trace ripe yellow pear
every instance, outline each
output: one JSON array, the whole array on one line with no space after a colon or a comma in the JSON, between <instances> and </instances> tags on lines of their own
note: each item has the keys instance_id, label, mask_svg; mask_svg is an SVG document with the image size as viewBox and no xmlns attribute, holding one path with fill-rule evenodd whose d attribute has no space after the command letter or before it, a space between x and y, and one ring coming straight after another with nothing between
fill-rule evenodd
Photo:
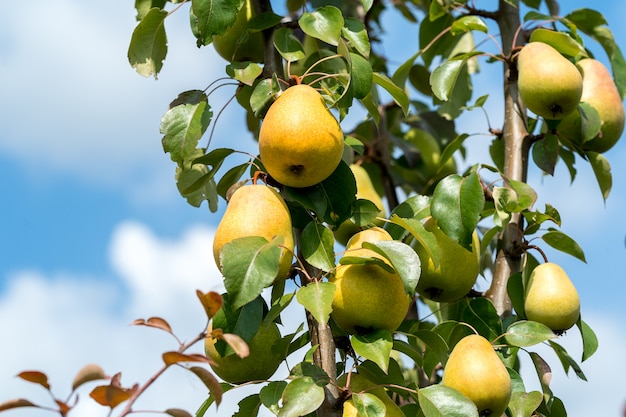
<instances>
[{"instance_id":1,"label":"ripe yellow pear","mask_svg":"<svg viewBox=\"0 0 626 417\"><path fill-rule=\"evenodd\" d=\"M363 248L363 243L371 243L381 241L389 241L393 240L392 236L382 227L376 226L359 232L358 232L351 237L346 244L345 256L368 257L376 257L381 259L385 259L381 255L369 249Z\"/></svg>"},{"instance_id":2,"label":"ripe yellow pear","mask_svg":"<svg viewBox=\"0 0 626 417\"><path fill-rule=\"evenodd\" d=\"M261 160L267 171L276 181L287 186L300 188L312 186L325 180L339 165L343 152L343 134L338 122L326 106L322 97L314 88L303 84L299 84L286 89L270 107L262 123L259 134L259 150Z\"/></svg>"},{"instance_id":3,"label":"ripe yellow pear","mask_svg":"<svg viewBox=\"0 0 626 417\"><path fill-rule=\"evenodd\" d=\"M256 32L248 33L246 38L242 39L248 22L256 15L251 0L245 0L243 6L239 11L234 23L227 31L224 35L215 35L213 38L213 44L216 50L221 57L229 61L244 62L242 61L263 62L264 58L264 42L262 32Z\"/></svg>"},{"instance_id":4,"label":"ripe yellow pear","mask_svg":"<svg viewBox=\"0 0 626 417\"><path fill-rule=\"evenodd\" d=\"M352 373L350 377L350 391L354 393L363 391L374 395L384 403L386 411L385 413L385 417L405 417L405 415L400 408L388 395L384 387L378 386L360 374L356 373ZM357 410L352 399L348 399L343 406L343 410L342 417L358 417ZM340 387L344 387L347 382L347 373L338 378L337 382Z\"/></svg>"},{"instance_id":5,"label":"ripe yellow pear","mask_svg":"<svg viewBox=\"0 0 626 417\"><path fill-rule=\"evenodd\" d=\"M237 238L252 236L260 236L270 241L277 236L282 236L284 246L280 261L280 266L277 279L286 278L290 271L294 247L294 241L290 214L284 199L271 187L260 184L255 184L240 187L233 193L223 216L215 232L213 247L213 253L217 264L221 270L220 255L223 246Z\"/></svg>"},{"instance_id":6,"label":"ripe yellow pear","mask_svg":"<svg viewBox=\"0 0 626 417\"><path fill-rule=\"evenodd\" d=\"M576 64L582 73L583 81L583 89L580 101L587 103L594 107L600 116L601 124L601 133L594 138L583 143L582 147L586 150L602 153L613 147L620 138L624 130L625 118L624 108L621 97L610 72L601 62L593 59L583 59ZM557 130L571 140L581 143L581 114L576 111L564 118Z\"/></svg>"},{"instance_id":7,"label":"ripe yellow pear","mask_svg":"<svg viewBox=\"0 0 626 417\"><path fill-rule=\"evenodd\" d=\"M384 205L381 197L375 189L370 177L366 170L361 165L351 164L350 168L355 178L357 188L356 199L367 199L374 203L379 210L379 216L383 217L386 215ZM361 229L352 220L348 219L341 224L334 232L334 236L339 243L345 245L349 238L359 231ZM374 223L380 225L381 221L377 221Z\"/></svg>"},{"instance_id":8,"label":"ripe yellow pear","mask_svg":"<svg viewBox=\"0 0 626 417\"><path fill-rule=\"evenodd\" d=\"M269 379L275 372L284 358L286 351L282 352L274 347L280 343L281 335L276 323L272 322L268 327L262 324L258 331L248 343L250 354L242 359L234 353L222 357L214 345L219 341L211 336L212 322L209 326L208 335L205 339L205 350L206 356L213 360L217 365L210 365L214 372L224 381L235 384L239 384L252 381Z\"/></svg>"},{"instance_id":9,"label":"ripe yellow pear","mask_svg":"<svg viewBox=\"0 0 626 417\"><path fill-rule=\"evenodd\" d=\"M538 266L533 270L526 286L524 306L526 317L530 320L542 323L549 327L556 332L561 332L573 327L580 315L580 300L575 287L565 272L559 265L547 262Z\"/></svg>"},{"instance_id":10,"label":"ripe yellow pear","mask_svg":"<svg viewBox=\"0 0 626 417\"><path fill-rule=\"evenodd\" d=\"M576 109L582 94L582 77L576 66L564 57L555 49L551 46L541 42L531 42L523 47L518 56L517 64L518 72L518 85L520 97L530 111L546 119L559 120Z\"/></svg>"},{"instance_id":11,"label":"ripe yellow pear","mask_svg":"<svg viewBox=\"0 0 626 417\"><path fill-rule=\"evenodd\" d=\"M434 261L423 246L416 241L414 247L422 263L422 270L416 291L424 297L439 302L453 302L467 295L476 281L479 271L479 253L480 245L477 234L473 233L472 251L468 250L445 234L438 226L436 221L431 217L425 221L424 226L426 230L433 233L437 241L438 257L439 264L436 268Z\"/></svg>"},{"instance_id":12,"label":"ripe yellow pear","mask_svg":"<svg viewBox=\"0 0 626 417\"><path fill-rule=\"evenodd\" d=\"M484 417L500 417L507 408L511 395L511 382L509 374L506 368L487 339L479 335L474 334L462 338L453 349L445 366L442 381L443 385L456 389L472 400L477 407L479 416Z\"/></svg>"}]
</instances>

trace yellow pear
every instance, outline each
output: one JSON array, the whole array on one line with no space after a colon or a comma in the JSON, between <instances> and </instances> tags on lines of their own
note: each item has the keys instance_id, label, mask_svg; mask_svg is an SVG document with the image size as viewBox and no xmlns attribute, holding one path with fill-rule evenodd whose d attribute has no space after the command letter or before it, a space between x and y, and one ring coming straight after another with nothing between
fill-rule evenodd
<instances>
[{"instance_id":1,"label":"yellow pear","mask_svg":"<svg viewBox=\"0 0 626 417\"><path fill-rule=\"evenodd\" d=\"M523 47L518 56L517 64L518 72L518 85L520 97L529 110L546 119L559 120L576 109L582 94L582 77L576 66L564 57L550 45L540 42L531 42Z\"/></svg>"},{"instance_id":2,"label":"yellow pear","mask_svg":"<svg viewBox=\"0 0 626 417\"><path fill-rule=\"evenodd\" d=\"M384 205L381 197L375 189L367 171L361 165L351 164L350 168L355 178L357 188L356 199L366 199L374 203L379 210L379 216L383 217L386 215ZM334 236L339 243L346 245L347 240L353 235L359 231L360 227L355 224L352 220L348 219L341 224L334 232ZM382 221L375 221L375 224L380 225Z\"/></svg>"},{"instance_id":3,"label":"yellow pear","mask_svg":"<svg viewBox=\"0 0 626 417\"><path fill-rule=\"evenodd\" d=\"M385 258L370 249L363 248L363 243L372 243L380 241L389 241L393 240L390 234L384 229L378 226L376 226L371 228L360 231L356 233L350 238L346 244L345 256L366 257L376 257L381 259Z\"/></svg>"},{"instance_id":4,"label":"yellow pear","mask_svg":"<svg viewBox=\"0 0 626 417\"><path fill-rule=\"evenodd\" d=\"M259 134L259 150L261 160L267 171L276 181L287 186L300 188L312 186L325 180L339 166L343 153L343 134L338 122L326 106L322 97L314 88L303 84L298 84L285 90L270 107L262 123Z\"/></svg>"},{"instance_id":5,"label":"yellow pear","mask_svg":"<svg viewBox=\"0 0 626 417\"><path fill-rule=\"evenodd\" d=\"M223 216L215 232L213 247L213 253L217 264L221 270L220 255L223 246L237 238L252 236L261 236L269 241L278 235L283 237L283 249L280 261L280 266L277 279L286 278L290 271L294 247L294 241L290 214L284 199L278 194L276 190L268 186L260 184L241 186L233 193Z\"/></svg>"},{"instance_id":6,"label":"yellow pear","mask_svg":"<svg viewBox=\"0 0 626 417\"><path fill-rule=\"evenodd\" d=\"M620 138L624 130L625 118L624 108L620 94L608 69L599 61L592 59L583 59L576 64L582 73L583 81L583 89L580 101L590 104L599 113L601 124L601 130L599 135L583 143L582 147L586 150L602 153L613 147ZM582 142L581 133L581 114L576 111L564 118L557 130L569 139L579 143Z\"/></svg>"},{"instance_id":7,"label":"yellow pear","mask_svg":"<svg viewBox=\"0 0 626 417\"><path fill-rule=\"evenodd\" d=\"M524 306L526 317L530 320L542 323L549 327L556 332L561 332L573 327L580 315L580 300L575 287L565 272L559 265L547 262L534 268L526 286Z\"/></svg>"},{"instance_id":8,"label":"yellow pear","mask_svg":"<svg viewBox=\"0 0 626 417\"><path fill-rule=\"evenodd\" d=\"M472 288L479 273L479 253L480 245L477 234L473 233L472 252L465 248L445 234L438 226L436 220L431 217L425 221L424 226L426 230L433 233L437 241L438 259L438 266L436 267L434 260L420 243L416 241L414 247L422 263L422 269L416 291L424 297L439 302L453 302L467 295Z\"/></svg>"},{"instance_id":9,"label":"yellow pear","mask_svg":"<svg viewBox=\"0 0 626 417\"><path fill-rule=\"evenodd\" d=\"M239 11L234 23L227 31L224 35L215 35L213 38L213 44L216 50L221 57L229 61L244 62L242 61L263 62L264 58L264 42L262 32L254 32L245 34L247 24L255 15L252 0L245 0L243 5Z\"/></svg>"},{"instance_id":10,"label":"yellow pear","mask_svg":"<svg viewBox=\"0 0 626 417\"><path fill-rule=\"evenodd\" d=\"M472 400L477 407L479 416L484 417L497 417L502 416L507 407L511 396L511 382L509 374L506 368L487 339L479 335L474 334L465 337L459 341L453 349L445 366L442 381L443 385L456 389Z\"/></svg>"},{"instance_id":11,"label":"yellow pear","mask_svg":"<svg viewBox=\"0 0 626 417\"><path fill-rule=\"evenodd\" d=\"M360 374L356 373L352 373L350 376L350 391L354 393L361 392L366 392L374 395L384 403L386 411L385 413L385 417L405 417L405 415L400 408L388 395L384 387L378 386ZM349 399L344 403L342 417L357 417L357 410L352 399ZM340 387L344 387L347 382L347 373L338 378L337 382Z\"/></svg>"},{"instance_id":12,"label":"yellow pear","mask_svg":"<svg viewBox=\"0 0 626 417\"><path fill-rule=\"evenodd\" d=\"M222 357L215 346L219 339L211 337L212 322L209 326L205 340L205 355L216 363L210 367L220 378L229 383L238 384L253 381L269 379L276 371L286 354L286 348L283 353L273 347L280 343L281 335L276 323L272 322L269 326L261 325L258 331L248 343L249 355L243 358L234 353Z\"/></svg>"},{"instance_id":13,"label":"yellow pear","mask_svg":"<svg viewBox=\"0 0 626 417\"><path fill-rule=\"evenodd\" d=\"M333 299L331 316L340 328L351 334L367 332L378 329L385 329L393 332L399 327L405 317L412 299L405 291L403 283L398 274L389 272L376 264L351 264L349 265L339 265L330 281L334 283L336 287Z\"/></svg>"}]
</instances>

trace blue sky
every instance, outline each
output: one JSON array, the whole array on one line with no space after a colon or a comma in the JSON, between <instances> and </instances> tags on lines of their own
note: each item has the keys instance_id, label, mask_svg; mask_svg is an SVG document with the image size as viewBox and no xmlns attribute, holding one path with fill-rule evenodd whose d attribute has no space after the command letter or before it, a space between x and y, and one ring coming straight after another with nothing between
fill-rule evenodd
<instances>
[{"instance_id":1,"label":"blue sky","mask_svg":"<svg viewBox=\"0 0 626 417\"><path fill-rule=\"evenodd\" d=\"M196 49L184 11L167 19L169 54L158 80L140 78L127 64L126 50L135 21L131 1L109 8L76 0L15 2L0 14L0 163L3 198L0 213L0 324L3 336L0 342L0 400L31 394L46 401L37 390L13 377L24 368L46 370L61 397L81 364L98 361L110 374L124 369L123 383L143 382L159 364L159 352L176 347L163 334L126 325L135 318L159 315L168 319L184 340L193 337L203 324L202 311L195 300L194 289L220 289L221 282L211 255L212 232L220 216L188 205L176 192L172 164L160 146L159 121L171 100L181 91L203 87L224 74L224 63L210 48ZM548 201L562 211L563 231L579 241L586 253L588 265L548 249L550 259L563 265L578 288L582 298L583 316L599 334L601 347L597 355L582 366L591 382L585 383L572 376L566 377L552 357L554 392L565 400L572 416L595 415L618 416L626 394L620 390L625 364L616 360L626 340L622 319L626 314L624 268L626 224L622 218L626 200L626 141L605 154L613 166L614 190L604 205L589 169L579 162L579 178L571 186L563 165L558 167L556 179L532 173L529 180L540 196L539 209ZM158 407L182 406L193 412L205 394L202 384L175 370L171 376L176 385L157 384L144 403ZM243 129L243 116L233 105L221 116L212 146L235 146L254 152L255 144ZM622 21L626 11L623 1L594 2L605 17L625 51L626 35ZM481 86L493 92L488 102L493 125L501 124L499 110L500 73L485 68ZM388 26L388 53L400 62L405 57L406 33L400 25ZM484 160L487 138L478 135L468 140L470 162ZM465 115L459 130L485 132L484 118L476 111ZM580 344L576 332L570 332L561 341L579 358ZM210 100L217 109L233 91L225 86ZM99 416L106 414L86 401L80 415ZM564 12L583 6L584 1L569 1ZM233 408L234 397L227 397L222 413ZM28 415L23 411L7 415Z\"/></svg>"}]
</instances>

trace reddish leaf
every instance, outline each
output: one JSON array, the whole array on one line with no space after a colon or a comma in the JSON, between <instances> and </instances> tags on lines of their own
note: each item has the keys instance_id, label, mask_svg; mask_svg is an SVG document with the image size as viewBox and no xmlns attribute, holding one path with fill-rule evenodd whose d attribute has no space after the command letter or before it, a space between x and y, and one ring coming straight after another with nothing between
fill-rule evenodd
<instances>
[{"instance_id":1,"label":"reddish leaf","mask_svg":"<svg viewBox=\"0 0 626 417\"><path fill-rule=\"evenodd\" d=\"M168 414L174 417L191 417L193 416L186 411L181 409L168 409L163 412L166 414Z\"/></svg>"},{"instance_id":2,"label":"reddish leaf","mask_svg":"<svg viewBox=\"0 0 626 417\"><path fill-rule=\"evenodd\" d=\"M182 362L197 362L212 363L206 356L199 354L186 354L173 351L165 352L162 356L164 361L168 366L174 364Z\"/></svg>"},{"instance_id":3,"label":"reddish leaf","mask_svg":"<svg viewBox=\"0 0 626 417\"><path fill-rule=\"evenodd\" d=\"M16 376L19 377L27 381L38 384L42 386L48 390L50 390L50 384L49 386L47 375L39 371L23 371Z\"/></svg>"},{"instance_id":4,"label":"reddish leaf","mask_svg":"<svg viewBox=\"0 0 626 417\"><path fill-rule=\"evenodd\" d=\"M217 312L221 307L223 303L222 297L218 292L211 291L207 293L203 293L199 290L197 290L196 293L205 310L208 317L210 319L215 316Z\"/></svg>"},{"instance_id":5,"label":"reddish leaf","mask_svg":"<svg viewBox=\"0 0 626 417\"><path fill-rule=\"evenodd\" d=\"M243 358L249 356L249 348L246 342L239 336L235 334L227 333L222 333L221 337L234 351L239 357Z\"/></svg>"},{"instance_id":6,"label":"reddish leaf","mask_svg":"<svg viewBox=\"0 0 626 417\"><path fill-rule=\"evenodd\" d=\"M108 378L101 367L96 364L88 364L79 371L74 378L72 385L72 390L76 390L80 386L85 383L96 380L106 379Z\"/></svg>"},{"instance_id":7,"label":"reddish leaf","mask_svg":"<svg viewBox=\"0 0 626 417\"><path fill-rule=\"evenodd\" d=\"M57 405L59 408L59 412L62 416L66 416L68 414L72 407L70 406L65 402L64 402L57 399L55 401Z\"/></svg>"},{"instance_id":8,"label":"reddish leaf","mask_svg":"<svg viewBox=\"0 0 626 417\"><path fill-rule=\"evenodd\" d=\"M135 385L131 388L123 388L119 386L119 380L115 377L121 374L117 373L113 378L110 385L100 386L96 387L91 391L90 396L92 398L101 405L110 407L112 409L121 403L131 398L134 392L138 389L138 385Z\"/></svg>"},{"instance_id":9,"label":"reddish leaf","mask_svg":"<svg viewBox=\"0 0 626 417\"><path fill-rule=\"evenodd\" d=\"M194 366L189 369L197 376L198 376L209 390L211 396L215 401L215 403L219 406L221 402L223 391L223 389L220 383L211 372L204 368L196 366Z\"/></svg>"},{"instance_id":10,"label":"reddish leaf","mask_svg":"<svg viewBox=\"0 0 626 417\"><path fill-rule=\"evenodd\" d=\"M172 329L167 321L159 317L152 317L147 320L141 319L137 319L132 322L131 325L141 325L160 329L172 334Z\"/></svg>"},{"instance_id":11,"label":"reddish leaf","mask_svg":"<svg viewBox=\"0 0 626 417\"><path fill-rule=\"evenodd\" d=\"M23 407L34 407L39 408L41 407L33 403L28 400L19 398L21 399L13 399L0 404L0 412L12 409Z\"/></svg>"}]
</instances>

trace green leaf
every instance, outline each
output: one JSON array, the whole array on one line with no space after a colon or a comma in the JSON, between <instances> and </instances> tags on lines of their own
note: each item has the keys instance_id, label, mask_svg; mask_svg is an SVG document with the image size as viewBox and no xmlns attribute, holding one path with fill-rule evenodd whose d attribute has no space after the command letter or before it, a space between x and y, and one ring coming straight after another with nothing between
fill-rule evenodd
<instances>
[{"instance_id":1,"label":"green leaf","mask_svg":"<svg viewBox=\"0 0 626 417\"><path fill-rule=\"evenodd\" d=\"M376 330L364 335L353 335L351 339L351 344L356 354L377 364L379 368L385 372L387 372L391 352L393 345L393 339L390 331L384 330Z\"/></svg>"},{"instance_id":2,"label":"green leaf","mask_svg":"<svg viewBox=\"0 0 626 417\"><path fill-rule=\"evenodd\" d=\"M253 394L241 400L238 404L239 407L237 412L231 417L257 417L260 409L261 403L260 399L259 394Z\"/></svg>"},{"instance_id":3,"label":"green leaf","mask_svg":"<svg viewBox=\"0 0 626 417\"><path fill-rule=\"evenodd\" d=\"M602 154L594 152L587 152L587 156L594 173L604 201L606 201L610 193L612 186L612 180L611 167L608 160Z\"/></svg>"},{"instance_id":4,"label":"green leaf","mask_svg":"<svg viewBox=\"0 0 626 417\"><path fill-rule=\"evenodd\" d=\"M582 380L587 381L587 378L578 364L561 345L553 341L549 341L549 344L557 355L566 373L569 373L569 368L573 369L576 375Z\"/></svg>"},{"instance_id":5,"label":"green leaf","mask_svg":"<svg viewBox=\"0 0 626 417\"><path fill-rule=\"evenodd\" d=\"M522 272L517 272L509 277L507 284L507 292L511 301L514 310L520 317L525 317L524 302L525 297L525 293L522 276Z\"/></svg>"},{"instance_id":6,"label":"green leaf","mask_svg":"<svg viewBox=\"0 0 626 417\"><path fill-rule=\"evenodd\" d=\"M152 75L156 78L163 65L163 62L167 54L167 38L164 25L164 21L169 12L156 8L152 8L143 18L135 28L132 35L128 51L128 57L130 65L141 75L145 77Z\"/></svg>"},{"instance_id":7,"label":"green leaf","mask_svg":"<svg viewBox=\"0 0 626 417\"><path fill-rule=\"evenodd\" d=\"M451 59L438 66L431 74L430 79L430 84L433 92L437 98L443 101L447 101L450 97L459 76L466 62L464 59Z\"/></svg>"},{"instance_id":8,"label":"green leaf","mask_svg":"<svg viewBox=\"0 0 626 417\"><path fill-rule=\"evenodd\" d=\"M261 401L263 405L269 409L272 413L277 414L279 407L279 403L283 393L287 385L287 381L271 381L265 386L260 389L259 396Z\"/></svg>"},{"instance_id":9,"label":"green leaf","mask_svg":"<svg viewBox=\"0 0 626 417\"><path fill-rule=\"evenodd\" d=\"M274 45L276 49L285 60L289 62L298 61L305 58L306 56L303 46L298 38L294 35L292 30L287 28L279 28L274 33Z\"/></svg>"},{"instance_id":10,"label":"green leaf","mask_svg":"<svg viewBox=\"0 0 626 417\"><path fill-rule=\"evenodd\" d=\"M598 341L597 337L594 332L591 328L586 322L580 320L576 323L581 333L583 344L583 350L581 362L582 360L583 362L593 355L598 349Z\"/></svg>"},{"instance_id":11,"label":"green leaf","mask_svg":"<svg viewBox=\"0 0 626 417\"><path fill-rule=\"evenodd\" d=\"M371 65L368 60L359 55L350 52L351 71L350 69L350 87L355 98L362 99L370 93L373 80L373 73Z\"/></svg>"},{"instance_id":12,"label":"green leaf","mask_svg":"<svg viewBox=\"0 0 626 417\"><path fill-rule=\"evenodd\" d=\"M546 134L541 140L534 143L532 147L532 156L536 165L545 172L550 175L554 175L554 170L559 157L559 141L556 135L552 134Z\"/></svg>"},{"instance_id":13,"label":"green leaf","mask_svg":"<svg viewBox=\"0 0 626 417\"><path fill-rule=\"evenodd\" d=\"M201 164L211 166L216 170L224 162L225 158L235 152L233 149L225 148L217 148L207 154L198 157L193 160L193 164Z\"/></svg>"},{"instance_id":14,"label":"green leaf","mask_svg":"<svg viewBox=\"0 0 626 417\"><path fill-rule=\"evenodd\" d=\"M535 368L546 402L553 397L552 392L550 388L550 384L552 377L552 373L551 369L549 365L540 355L535 352L530 352L529 354Z\"/></svg>"},{"instance_id":15,"label":"green leaf","mask_svg":"<svg viewBox=\"0 0 626 417\"><path fill-rule=\"evenodd\" d=\"M303 257L311 265L326 272L331 270L335 267L334 244L334 239L333 234L326 226L313 221L306 226L302 232L300 242Z\"/></svg>"},{"instance_id":16,"label":"green leaf","mask_svg":"<svg viewBox=\"0 0 626 417\"><path fill-rule=\"evenodd\" d=\"M543 400L543 394L538 391L533 391L528 393L524 392L513 392L508 406L513 417L533 417L535 411L541 404Z\"/></svg>"},{"instance_id":17,"label":"green leaf","mask_svg":"<svg viewBox=\"0 0 626 417\"><path fill-rule=\"evenodd\" d=\"M267 78L258 82L253 91L250 98L250 106L253 112L256 117L262 117L273 102L276 95L281 91L279 81L274 78Z\"/></svg>"},{"instance_id":18,"label":"green leaf","mask_svg":"<svg viewBox=\"0 0 626 417\"><path fill-rule=\"evenodd\" d=\"M312 12L306 12L302 14L299 20L299 25L303 32L312 37L323 41L333 46L337 46L339 42L344 24L344 20L340 9L333 6L323 6Z\"/></svg>"},{"instance_id":19,"label":"green leaf","mask_svg":"<svg viewBox=\"0 0 626 417\"><path fill-rule=\"evenodd\" d=\"M458 391L452 388L439 384L424 388L418 389L418 401L423 413L425 417L478 417L478 411L476 406L473 402Z\"/></svg>"},{"instance_id":20,"label":"green leaf","mask_svg":"<svg viewBox=\"0 0 626 417\"><path fill-rule=\"evenodd\" d=\"M439 362L444 366L447 361L448 357L449 348L446 342L441 335L431 330L418 330L414 332L415 336L425 344L428 350L429 350L437 357Z\"/></svg>"},{"instance_id":21,"label":"green leaf","mask_svg":"<svg viewBox=\"0 0 626 417\"><path fill-rule=\"evenodd\" d=\"M218 195L215 181L212 173L209 173L205 165L199 164L194 164L188 168L177 168L176 175L176 184L180 194L185 198L189 204L195 207L200 207L201 203L206 200L209 205L209 209L213 212L217 211Z\"/></svg>"},{"instance_id":22,"label":"green leaf","mask_svg":"<svg viewBox=\"0 0 626 417\"><path fill-rule=\"evenodd\" d=\"M411 296L415 293L415 289L418 283L421 272L421 261L415 250L408 245L400 241L390 240L392 241L364 242L361 247L372 250L377 253L384 256L391 264L396 272L402 280L406 293Z\"/></svg>"},{"instance_id":23,"label":"green leaf","mask_svg":"<svg viewBox=\"0 0 626 417\"><path fill-rule=\"evenodd\" d=\"M505 334L505 338L508 343L514 346L521 347L527 347L535 345L556 337L553 331L549 328L541 323L530 321L518 321L509 326Z\"/></svg>"},{"instance_id":24,"label":"green leaf","mask_svg":"<svg viewBox=\"0 0 626 417\"><path fill-rule=\"evenodd\" d=\"M508 178L504 178L506 184L516 193L517 197L517 203L520 209L523 210L528 209L532 207L536 201L538 197L536 192L531 186L524 182Z\"/></svg>"},{"instance_id":25,"label":"green leaf","mask_svg":"<svg viewBox=\"0 0 626 417\"><path fill-rule=\"evenodd\" d=\"M462 320L471 326L481 335L489 340L493 340L502 333L502 325L498 314L492 302L485 298L477 298L469 300L469 303L462 312L461 317Z\"/></svg>"},{"instance_id":26,"label":"green leaf","mask_svg":"<svg viewBox=\"0 0 626 417\"><path fill-rule=\"evenodd\" d=\"M234 62L229 64L226 68L226 72L230 77L247 85L252 86L257 78L262 74L263 69L259 64L251 62Z\"/></svg>"},{"instance_id":27,"label":"green leaf","mask_svg":"<svg viewBox=\"0 0 626 417\"><path fill-rule=\"evenodd\" d=\"M318 323L323 324L327 323L332 309L332 303L336 286L330 282L319 282L315 281L305 286L300 288L296 294L297 301L311 313Z\"/></svg>"},{"instance_id":28,"label":"green leaf","mask_svg":"<svg viewBox=\"0 0 626 417\"><path fill-rule=\"evenodd\" d=\"M542 28L537 28L531 32L530 42L536 42L534 41L545 43L551 46L562 54L572 57L582 56L586 57L587 53L582 45L566 33Z\"/></svg>"},{"instance_id":29,"label":"green leaf","mask_svg":"<svg viewBox=\"0 0 626 417\"><path fill-rule=\"evenodd\" d=\"M437 185L432 196L431 210L432 216L436 219L439 226L449 237L457 241L471 251L472 235L478 223L480 214L483 209L485 200L481 183L477 173L473 172L466 177L454 174L444 178Z\"/></svg>"},{"instance_id":30,"label":"green leaf","mask_svg":"<svg viewBox=\"0 0 626 417\"><path fill-rule=\"evenodd\" d=\"M545 242L552 247L558 250L568 254L586 263L585 255L582 249L573 239L562 232L557 230L551 229L542 236L542 238Z\"/></svg>"},{"instance_id":31,"label":"green leaf","mask_svg":"<svg viewBox=\"0 0 626 417\"><path fill-rule=\"evenodd\" d=\"M369 39L365 25L360 21L354 18L346 18L342 30L342 36L347 41L349 46L358 52L362 57L368 58L370 53L370 44Z\"/></svg>"},{"instance_id":32,"label":"green leaf","mask_svg":"<svg viewBox=\"0 0 626 417\"><path fill-rule=\"evenodd\" d=\"M386 407L382 400L377 397L373 394L366 392L362 393L354 393L351 397L357 411L358 416L365 417L386 417Z\"/></svg>"},{"instance_id":33,"label":"green leaf","mask_svg":"<svg viewBox=\"0 0 626 417\"><path fill-rule=\"evenodd\" d=\"M301 377L293 380L289 382L282 395L282 406L277 415L279 417L297 417L304 416L317 410L324 401L324 388L316 384L315 380L310 377Z\"/></svg>"},{"instance_id":34,"label":"green leaf","mask_svg":"<svg viewBox=\"0 0 626 417\"><path fill-rule=\"evenodd\" d=\"M217 185L217 192L222 198L226 199L228 191L232 185L239 181L239 180L247 170L250 166L250 163L245 163L234 167L230 169L222 176Z\"/></svg>"},{"instance_id":35,"label":"green leaf","mask_svg":"<svg viewBox=\"0 0 626 417\"><path fill-rule=\"evenodd\" d=\"M192 0L191 5L191 11L196 18L197 24L196 24L199 37L204 45L211 42L214 35L222 35L226 32L227 28L231 27L235 22L238 13L244 2L241 0Z\"/></svg>"},{"instance_id":36,"label":"green leaf","mask_svg":"<svg viewBox=\"0 0 626 417\"><path fill-rule=\"evenodd\" d=\"M357 199L354 204L352 216L350 218L356 226L360 227L364 227L374 223L376 221L377 217L381 215L381 211L376 205L376 204L366 199Z\"/></svg>"},{"instance_id":37,"label":"green leaf","mask_svg":"<svg viewBox=\"0 0 626 417\"><path fill-rule=\"evenodd\" d=\"M384 89L391 95L393 99L403 111L405 116L408 116L410 102L408 97L405 91L401 88L394 84L392 80L385 75L374 71L373 76L373 82L380 86Z\"/></svg>"},{"instance_id":38,"label":"green leaf","mask_svg":"<svg viewBox=\"0 0 626 417\"><path fill-rule=\"evenodd\" d=\"M451 27L451 34L456 35L467 32L475 30L483 32L488 33L488 28L484 21L480 17L476 16L462 16L453 23Z\"/></svg>"},{"instance_id":39,"label":"green leaf","mask_svg":"<svg viewBox=\"0 0 626 417\"><path fill-rule=\"evenodd\" d=\"M260 295L263 289L271 285L278 273L280 258L282 250L279 246L282 242L282 237L278 236L269 243L264 237L252 236L235 239L224 246L220 254L220 260L224 277L224 284L227 292L233 296L233 303L236 308L243 306Z\"/></svg>"}]
</instances>

